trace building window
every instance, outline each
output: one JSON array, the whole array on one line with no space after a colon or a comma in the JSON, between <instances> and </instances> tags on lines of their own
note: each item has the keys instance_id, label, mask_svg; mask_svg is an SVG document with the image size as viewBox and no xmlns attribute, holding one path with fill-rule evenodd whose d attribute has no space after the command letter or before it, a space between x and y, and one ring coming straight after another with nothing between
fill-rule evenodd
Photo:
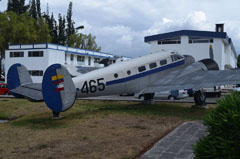
<instances>
[{"instance_id":1,"label":"building window","mask_svg":"<svg viewBox=\"0 0 240 159\"><path fill-rule=\"evenodd\" d=\"M166 65L167 64L167 60L165 59L160 61L160 65Z\"/></svg>"},{"instance_id":2,"label":"building window","mask_svg":"<svg viewBox=\"0 0 240 159\"><path fill-rule=\"evenodd\" d=\"M32 76L43 76L43 71L41 70L29 70L29 74Z\"/></svg>"},{"instance_id":3,"label":"building window","mask_svg":"<svg viewBox=\"0 0 240 159\"><path fill-rule=\"evenodd\" d=\"M70 58L72 62L74 58L74 55L72 53Z\"/></svg>"},{"instance_id":4,"label":"building window","mask_svg":"<svg viewBox=\"0 0 240 159\"><path fill-rule=\"evenodd\" d=\"M84 56L79 56L78 54L77 59L77 61L82 62L84 62L85 58Z\"/></svg>"},{"instance_id":5,"label":"building window","mask_svg":"<svg viewBox=\"0 0 240 159\"><path fill-rule=\"evenodd\" d=\"M150 69L156 68L157 66L157 65L154 61L154 63L149 64Z\"/></svg>"},{"instance_id":6,"label":"building window","mask_svg":"<svg viewBox=\"0 0 240 159\"><path fill-rule=\"evenodd\" d=\"M99 63L100 62L100 58L94 58L94 63Z\"/></svg>"},{"instance_id":7,"label":"building window","mask_svg":"<svg viewBox=\"0 0 240 159\"><path fill-rule=\"evenodd\" d=\"M213 38L208 38L200 37L196 37L190 36L189 38L189 42L190 44L195 43L213 43L214 42Z\"/></svg>"},{"instance_id":8,"label":"building window","mask_svg":"<svg viewBox=\"0 0 240 159\"><path fill-rule=\"evenodd\" d=\"M28 53L28 57L43 57L43 51L29 51Z\"/></svg>"},{"instance_id":9,"label":"building window","mask_svg":"<svg viewBox=\"0 0 240 159\"><path fill-rule=\"evenodd\" d=\"M24 52L10 52L10 57L24 57Z\"/></svg>"},{"instance_id":10,"label":"building window","mask_svg":"<svg viewBox=\"0 0 240 159\"><path fill-rule=\"evenodd\" d=\"M140 66L142 67L138 67L138 71L141 72L145 71L146 69L146 67L144 66Z\"/></svg>"},{"instance_id":11,"label":"building window","mask_svg":"<svg viewBox=\"0 0 240 159\"><path fill-rule=\"evenodd\" d=\"M173 38L160 40L158 41L158 45L167 44L181 44L181 38L180 37L177 37Z\"/></svg>"}]
</instances>

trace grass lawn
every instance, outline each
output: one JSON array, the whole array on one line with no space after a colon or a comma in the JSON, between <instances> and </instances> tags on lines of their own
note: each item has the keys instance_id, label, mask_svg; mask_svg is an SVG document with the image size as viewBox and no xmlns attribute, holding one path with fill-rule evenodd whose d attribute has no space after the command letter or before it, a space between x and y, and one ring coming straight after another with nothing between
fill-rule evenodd
<instances>
[{"instance_id":1,"label":"grass lawn","mask_svg":"<svg viewBox=\"0 0 240 159\"><path fill-rule=\"evenodd\" d=\"M192 104L180 103L156 103L152 105L143 105L138 102L93 101L77 100L74 105L73 108L61 114L65 118L58 120L51 120L51 111L47 108L43 102L37 103L33 103L23 99L0 99L0 119L10 119L11 121L0 125L0 159L15 158L25 158L62 159L76 159L80 158L91 159L128 159L137 158L157 141L183 122L194 120L201 120L206 113L216 106L210 105L210 110L201 109L195 109L191 108Z\"/></svg>"}]
</instances>

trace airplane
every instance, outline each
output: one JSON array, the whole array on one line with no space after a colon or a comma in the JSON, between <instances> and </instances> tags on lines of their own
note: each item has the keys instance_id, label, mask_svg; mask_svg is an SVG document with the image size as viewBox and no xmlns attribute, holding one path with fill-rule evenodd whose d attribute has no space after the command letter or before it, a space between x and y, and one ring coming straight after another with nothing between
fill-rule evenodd
<instances>
[{"instance_id":1,"label":"airplane","mask_svg":"<svg viewBox=\"0 0 240 159\"><path fill-rule=\"evenodd\" d=\"M108 95L131 94L136 93L140 91L144 93L144 101L152 101L154 96L154 92L158 91L162 91L186 89L195 89L194 98L196 105L205 105L206 96L202 89L215 86L234 84L238 84L240 80L240 70L219 70L218 64L214 61L212 53L210 53L210 58L204 59L196 62L192 56L186 55L181 55L175 51L171 52L163 50L158 52L116 63L110 65L87 73L76 76L71 75L67 69L67 68L60 64L54 64L48 67L45 72L43 78L42 83L33 83L28 71L24 65L18 63L11 66L7 75L7 79L8 87L12 94L17 97L24 97L33 101L44 101L49 109L53 112L53 118L58 118L61 112L64 112L72 107L76 98Z\"/></svg>"}]
</instances>

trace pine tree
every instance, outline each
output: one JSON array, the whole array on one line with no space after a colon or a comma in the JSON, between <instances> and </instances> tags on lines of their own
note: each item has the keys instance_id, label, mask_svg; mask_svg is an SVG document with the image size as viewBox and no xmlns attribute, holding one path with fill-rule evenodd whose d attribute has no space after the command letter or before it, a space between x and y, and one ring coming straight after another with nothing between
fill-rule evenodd
<instances>
[{"instance_id":1,"label":"pine tree","mask_svg":"<svg viewBox=\"0 0 240 159\"><path fill-rule=\"evenodd\" d=\"M65 45L66 43L66 34L65 23L66 19L65 21L65 16L62 17L60 13L59 15L58 24L59 22L58 27L58 41L59 39L58 44Z\"/></svg>"},{"instance_id":2,"label":"pine tree","mask_svg":"<svg viewBox=\"0 0 240 159\"><path fill-rule=\"evenodd\" d=\"M34 0L32 0L30 5L30 9L29 12L30 16L34 18L35 19L37 19L37 12L36 1Z\"/></svg>"},{"instance_id":3,"label":"pine tree","mask_svg":"<svg viewBox=\"0 0 240 159\"><path fill-rule=\"evenodd\" d=\"M36 0L36 4L37 16L39 19L41 16L41 7L40 0Z\"/></svg>"},{"instance_id":4,"label":"pine tree","mask_svg":"<svg viewBox=\"0 0 240 159\"><path fill-rule=\"evenodd\" d=\"M7 9L7 11L12 11L16 13L18 15L20 15L26 12L29 7L28 5L25 5L25 0L8 0Z\"/></svg>"},{"instance_id":5,"label":"pine tree","mask_svg":"<svg viewBox=\"0 0 240 159\"><path fill-rule=\"evenodd\" d=\"M70 1L69 6L67 13L67 32L66 30L67 38L67 42L69 45L69 39L71 35L75 33L74 25L74 21L72 19L72 1L71 3Z\"/></svg>"}]
</instances>

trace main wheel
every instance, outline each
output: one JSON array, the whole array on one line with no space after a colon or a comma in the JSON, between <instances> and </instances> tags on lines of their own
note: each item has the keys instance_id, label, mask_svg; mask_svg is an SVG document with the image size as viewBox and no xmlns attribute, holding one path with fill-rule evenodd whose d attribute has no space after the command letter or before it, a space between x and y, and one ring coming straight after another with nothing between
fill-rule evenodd
<instances>
[{"instance_id":1,"label":"main wheel","mask_svg":"<svg viewBox=\"0 0 240 159\"><path fill-rule=\"evenodd\" d=\"M197 106L201 106L206 105L206 101L205 103L206 99L206 93L202 91L198 90L200 91L196 91L194 94L194 99L195 103Z\"/></svg>"},{"instance_id":2,"label":"main wheel","mask_svg":"<svg viewBox=\"0 0 240 159\"><path fill-rule=\"evenodd\" d=\"M152 101L154 97L154 93L148 93L144 94L144 100Z\"/></svg>"},{"instance_id":3,"label":"main wheel","mask_svg":"<svg viewBox=\"0 0 240 159\"><path fill-rule=\"evenodd\" d=\"M169 100L174 101L176 99L172 96L169 96L168 98Z\"/></svg>"}]
</instances>

